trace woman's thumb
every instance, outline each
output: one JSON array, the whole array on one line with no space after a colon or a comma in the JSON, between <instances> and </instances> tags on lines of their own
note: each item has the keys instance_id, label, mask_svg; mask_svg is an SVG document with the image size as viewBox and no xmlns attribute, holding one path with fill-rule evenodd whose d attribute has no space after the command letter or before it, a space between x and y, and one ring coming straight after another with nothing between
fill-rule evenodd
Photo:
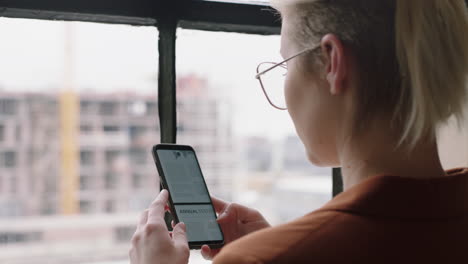
<instances>
[{"instance_id":1,"label":"woman's thumb","mask_svg":"<svg viewBox=\"0 0 468 264\"><path fill-rule=\"evenodd\" d=\"M235 209L233 206L233 204L231 204L226 207L226 208L219 216L217 220L218 223L223 223L228 222L233 219L232 218L235 213Z\"/></svg>"},{"instance_id":2,"label":"woman's thumb","mask_svg":"<svg viewBox=\"0 0 468 264\"><path fill-rule=\"evenodd\" d=\"M188 244L186 232L186 227L184 223L182 222L180 222L173 228L172 235L173 240L177 247L181 246L183 247L187 247Z\"/></svg>"}]
</instances>

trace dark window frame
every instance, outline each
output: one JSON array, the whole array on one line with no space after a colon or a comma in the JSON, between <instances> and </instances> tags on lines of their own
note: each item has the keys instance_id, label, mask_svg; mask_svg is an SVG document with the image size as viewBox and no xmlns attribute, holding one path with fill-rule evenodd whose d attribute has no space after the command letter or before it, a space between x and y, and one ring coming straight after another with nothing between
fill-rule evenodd
<instances>
[{"instance_id":1,"label":"dark window frame","mask_svg":"<svg viewBox=\"0 0 468 264\"><path fill-rule=\"evenodd\" d=\"M79 21L134 25L139 26L156 26L159 31L159 40L158 44L159 54L158 108L161 137L161 143L176 143L177 130L176 109L176 36L177 28L230 32L264 35L280 35L281 21L274 11L268 6L256 3L224 2L216 2L201 0L71 0L65 1L61 0L0 0L0 17L23 18L71 21ZM333 185L332 192L334 196L341 192L343 188L340 169L333 169Z\"/></svg>"}]
</instances>

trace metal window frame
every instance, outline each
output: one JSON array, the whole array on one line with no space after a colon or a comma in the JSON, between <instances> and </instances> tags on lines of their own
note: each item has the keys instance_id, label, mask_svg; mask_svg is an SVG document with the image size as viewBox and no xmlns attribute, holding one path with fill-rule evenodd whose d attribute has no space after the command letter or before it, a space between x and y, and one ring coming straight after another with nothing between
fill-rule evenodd
<instances>
[{"instance_id":1,"label":"metal window frame","mask_svg":"<svg viewBox=\"0 0 468 264\"><path fill-rule=\"evenodd\" d=\"M158 99L159 115L161 134L161 142L168 143L176 143L177 130L176 107L176 36L177 28L230 32L265 35L276 35L280 34L281 21L271 8L261 4L233 2L216 2L201 0L66 0L0 0L0 17L25 18L51 20L95 22L141 26L158 26L159 34L158 48L159 52ZM333 176L333 185L332 192L334 196L343 191L343 183L340 169L335 168L332 172Z\"/></svg>"}]
</instances>

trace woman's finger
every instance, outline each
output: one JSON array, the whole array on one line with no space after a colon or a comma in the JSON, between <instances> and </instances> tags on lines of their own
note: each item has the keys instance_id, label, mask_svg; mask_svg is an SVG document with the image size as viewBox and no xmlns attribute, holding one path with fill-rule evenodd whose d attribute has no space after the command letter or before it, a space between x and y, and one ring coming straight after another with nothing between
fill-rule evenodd
<instances>
[{"instance_id":1,"label":"woman's finger","mask_svg":"<svg viewBox=\"0 0 468 264\"><path fill-rule=\"evenodd\" d=\"M211 197L212 202L216 213L221 214L222 214L229 204L229 203L226 202L220 199L213 197Z\"/></svg>"},{"instance_id":2,"label":"woman's finger","mask_svg":"<svg viewBox=\"0 0 468 264\"><path fill-rule=\"evenodd\" d=\"M222 223L230 222L234 223L238 220L236 204L232 203L230 204L229 204L219 216L217 219L217 222L221 224Z\"/></svg>"},{"instance_id":3,"label":"woman's finger","mask_svg":"<svg viewBox=\"0 0 468 264\"><path fill-rule=\"evenodd\" d=\"M215 257L218 252L219 254L220 249L212 249L207 245L203 245L201 249L201 253L204 259L205 258L207 260L211 260Z\"/></svg>"},{"instance_id":4,"label":"woman's finger","mask_svg":"<svg viewBox=\"0 0 468 264\"><path fill-rule=\"evenodd\" d=\"M184 223L183 222L179 222L174 228L172 232L172 238L174 242L175 246L181 250L188 250L188 241L186 233L186 227Z\"/></svg>"},{"instance_id":5,"label":"woman's finger","mask_svg":"<svg viewBox=\"0 0 468 264\"><path fill-rule=\"evenodd\" d=\"M207 260L211 260L211 254L210 256L211 251L209 246L205 245L203 245L200 251L202 255L203 258Z\"/></svg>"},{"instance_id":6,"label":"woman's finger","mask_svg":"<svg viewBox=\"0 0 468 264\"><path fill-rule=\"evenodd\" d=\"M149 208L147 224L160 224L161 221L164 221L165 207L166 204L168 200L168 194L167 190L162 190L160 193L152 203Z\"/></svg>"},{"instance_id":7,"label":"woman's finger","mask_svg":"<svg viewBox=\"0 0 468 264\"><path fill-rule=\"evenodd\" d=\"M203 245L201 249L201 255L202 255L204 259L208 260L212 260L213 257L211 253L211 249L207 245Z\"/></svg>"}]
</instances>

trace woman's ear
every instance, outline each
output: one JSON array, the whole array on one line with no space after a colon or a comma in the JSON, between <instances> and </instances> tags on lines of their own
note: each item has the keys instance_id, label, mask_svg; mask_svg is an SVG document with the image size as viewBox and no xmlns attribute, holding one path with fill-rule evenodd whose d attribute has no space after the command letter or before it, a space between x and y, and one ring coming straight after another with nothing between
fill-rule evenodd
<instances>
[{"instance_id":1,"label":"woman's ear","mask_svg":"<svg viewBox=\"0 0 468 264\"><path fill-rule=\"evenodd\" d=\"M344 92L345 88L344 86L347 75L347 67L344 47L342 42L336 35L332 34L327 34L322 38L321 43L322 52L325 58L325 69L326 79L329 84L330 90L331 95L338 95Z\"/></svg>"}]
</instances>

